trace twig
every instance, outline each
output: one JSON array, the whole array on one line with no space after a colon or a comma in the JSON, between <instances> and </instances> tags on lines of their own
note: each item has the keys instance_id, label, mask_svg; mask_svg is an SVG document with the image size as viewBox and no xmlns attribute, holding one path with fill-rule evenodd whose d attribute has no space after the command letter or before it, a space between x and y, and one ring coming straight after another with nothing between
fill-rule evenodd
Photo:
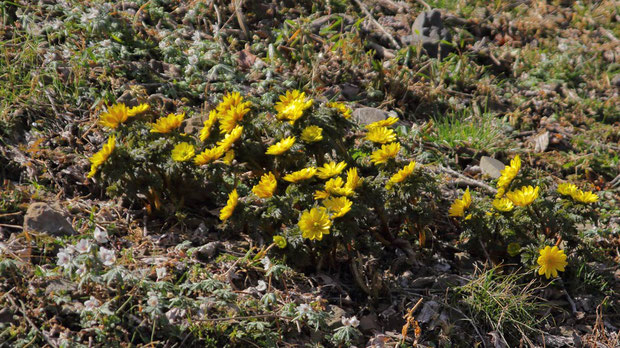
<instances>
[{"instance_id":1,"label":"twig","mask_svg":"<svg viewBox=\"0 0 620 348\"><path fill-rule=\"evenodd\" d=\"M484 348L487 348L486 341L482 335L472 319L466 315L460 310L457 308L447 304L448 303L443 303L443 305L457 312L462 315L465 319L461 319L469 322L471 322L470 323L476 332L480 339Z\"/></svg>"},{"instance_id":2,"label":"twig","mask_svg":"<svg viewBox=\"0 0 620 348\"><path fill-rule=\"evenodd\" d=\"M560 278L558 278L560 286L562 287L563 292L569 303L571 308L572 313L574 316L577 312L576 304L570 296L568 292L562 279Z\"/></svg>"},{"instance_id":3,"label":"twig","mask_svg":"<svg viewBox=\"0 0 620 348\"><path fill-rule=\"evenodd\" d=\"M604 28L600 27L599 30L599 31L613 42L617 42L619 41L611 32Z\"/></svg>"},{"instance_id":4,"label":"twig","mask_svg":"<svg viewBox=\"0 0 620 348\"><path fill-rule=\"evenodd\" d=\"M423 0L416 0L419 4L423 5L427 10L427 11L431 11L432 9L432 7Z\"/></svg>"},{"instance_id":5,"label":"twig","mask_svg":"<svg viewBox=\"0 0 620 348\"><path fill-rule=\"evenodd\" d=\"M363 3L359 0L355 0L355 1L361 9L364 12L374 25L386 35L392 44L395 48L400 49L401 47L391 34L376 20L374 18Z\"/></svg>"},{"instance_id":6,"label":"twig","mask_svg":"<svg viewBox=\"0 0 620 348\"><path fill-rule=\"evenodd\" d=\"M454 175L458 177L465 182L470 184L471 185L483 188L490 192L490 193L495 194L497 193L497 189L494 188L482 182L468 177L449 168L444 167L440 165L436 167L441 171Z\"/></svg>"},{"instance_id":7,"label":"twig","mask_svg":"<svg viewBox=\"0 0 620 348\"><path fill-rule=\"evenodd\" d=\"M58 346L45 334L35 325L27 315L26 312L25 307L22 301L21 300L19 301L21 306L18 306L12 296L7 293L7 297L14 307L18 308L24 318L28 323L31 327L33 329L41 335L48 344L52 347L57 348Z\"/></svg>"},{"instance_id":8,"label":"twig","mask_svg":"<svg viewBox=\"0 0 620 348\"><path fill-rule=\"evenodd\" d=\"M494 265L494 264L484 244L480 238L478 238L479 242L484 253L487 258L492 265Z\"/></svg>"},{"instance_id":9,"label":"twig","mask_svg":"<svg viewBox=\"0 0 620 348\"><path fill-rule=\"evenodd\" d=\"M23 229L23 227L18 225L4 224L0 224L0 227L6 227L10 228L21 229L19 230Z\"/></svg>"},{"instance_id":10,"label":"twig","mask_svg":"<svg viewBox=\"0 0 620 348\"><path fill-rule=\"evenodd\" d=\"M133 23L134 26L136 26L136 24L138 21L139 16L144 9L151 3L151 0L149 0L141 6L140 7L136 12L134 16Z\"/></svg>"},{"instance_id":11,"label":"twig","mask_svg":"<svg viewBox=\"0 0 620 348\"><path fill-rule=\"evenodd\" d=\"M246 40L248 40L250 37L249 31L248 31L244 15L242 11L242 5L240 0L235 0L234 3L237 20L244 34Z\"/></svg>"},{"instance_id":12,"label":"twig","mask_svg":"<svg viewBox=\"0 0 620 348\"><path fill-rule=\"evenodd\" d=\"M352 259L350 265L353 277L357 284L367 295L371 295L371 292L367 285L364 281L361 275L357 266L358 265L356 260Z\"/></svg>"},{"instance_id":13,"label":"twig","mask_svg":"<svg viewBox=\"0 0 620 348\"><path fill-rule=\"evenodd\" d=\"M614 179L609 182L609 184L612 188L620 184L620 173L619 175L614 178Z\"/></svg>"}]
</instances>

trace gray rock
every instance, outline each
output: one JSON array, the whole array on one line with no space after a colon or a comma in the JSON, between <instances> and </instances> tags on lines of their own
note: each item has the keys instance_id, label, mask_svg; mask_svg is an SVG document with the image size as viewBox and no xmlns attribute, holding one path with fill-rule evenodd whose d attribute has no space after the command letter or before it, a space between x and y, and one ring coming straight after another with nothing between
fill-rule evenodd
<instances>
[{"instance_id":1,"label":"gray rock","mask_svg":"<svg viewBox=\"0 0 620 348\"><path fill-rule=\"evenodd\" d=\"M6 307L0 310L0 324L11 324L19 320L14 314L16 314L10 308Z\"/></svg>"},{"instance_id":2,"label":"gray rock","mask_svg":"<svg viewBox=\"0 0 620 348\"><path fill-rule=\"evenodd\" d=\"M620 74L616 74L611 80L611 85L616 87L620 88Z\"/></svg>"},{"instance_id":3,"label":"gray rock","mask_svg":"<svg viewBox=\"0 0 620 348\"><path fill-rule=\"evenodd\" d=\"M352 84L346 83L342 85L341 84L341 89L343 96L349 100L352 100L357 98L360 92L360 88L357 86Z\"/></svg>"},{"instance_id":4,"label":"gray rock","mask_svg":"<svg viewBox=\"0 0 620 348\"><path fill-rule=\"evenodd\" d=\"M45 289L45 295L50 296L53 294L70 293L76 291L77 287L76 284L66 280L60 279L51 280Z\"/></svg>"},{"instance_id":5,"label":"gray rock","mask_svg":"<svg viewBox=\"0 0 620 348\"><path fill-rule=\"evenodd\" d=\"M483 156L480 161L480 166L482 173L489 176L493 178L499 178L501 175L501 171L506 167L503 163L493 158L487 156Z\"/></svg>"},{"instance_id":6,"label":"gray rock","mask_svg":"<svg viewBox=\"0 0 620 348\"><path fill-rule=\"evenodd\" d=\"M334 305L330 305L329 307L332 313L330 317L327 321L327 325L332 328L336 328L337 327L342 326L342 318L347 316L345 310L339 307Z\"/></svg>"},{"instance_id":7,"label":"gray rock","mask_svg":"<svg viewBox=\"0 0 620 348\"><path fill-rule=\"evenodd\" d=\"M220 242L210 242L198 248L196 252L196 257L201 261L207 261L216 255L218 249L222 247L222 243Z\"/></svg>"},{"instance_id":8,"label":"gray rock","mask_svg":"<svg viewBox=\"0 0 620 348\"><path fill-rule=\"evenodd\" d=\"M455 274L443 274L438 276L435 283L432 288L435 289L444 289L463 285L467 282L463 278Z\"/></svg>"},{"instance_id":9,"label":"gray rock","mask_svg":"<svg viewBox=\"0 0 620 348\"><path fill-rule=\"evenodd\" d=\"M440 313L439 312L441 305L437 302L432 300L425 303L420 312L417 316L417 320L421 323L427 323L439 317Z\"/></svg>"},{"instance_id":10,"label":"gray rock","mask_svg":"<svg viewBox=\"0 0 620 348\"><path fill-rule=\"evenodd\" d=\"M181 125L181 129L183 129L183 132L187 134L195 134L201 130L204 124L204 122L208 117L208 115L199 115L183 120L183 121Z\"/></svg>"},{"instance_id":11,"label":"gray rock","mask_svg":"<svg viewBox=\"0 0 620 348\"><path fill-rule=\"evenodd\" d=\"M359 108L354 110L352 114L352 119L359 124L364 126L369 124L375 122L387 119L389 115L386 111L380 109L369 107Z\"/></svg>"},{"instance_id":12,"label":"gray rock","mask_svg":"<svg viewBox=\"0 0 620 348\"><path fill-rule=\"evenodd\" d=\"M28 209L24 218L23 227L24 231L28 231L44 233L54 236L59 236L72 235L76 233L64 214L60 211L54 209L46 203L37 202L31 204Z\"/></svg>"},{"instance_id":13,"label":"gray rock","mask_svg":"<svg viewBox=\"0 0 620 348\"><path fill-rule=\"evenodd\" d=\"M444 27L440 10L434 9L435 10L423 12L417 17L412 26L412 35L403 39L404 42L409 41L410 44L415 46L420 45L429 56L434 58L439 57L445 57L450 52L452 48L451 46L441 42L442 41L451 41L451 36L448 30Z\"/></svg>"},{"instance_id":14,"label":"gray rock","mask_svg":"<svg viewBox=\"0 0 620 348\"><path fill-rule=\"evenodd\" d=\"M436 277L432 276L428 276L426 277L421 277L417 278L411 282L411 287L414 288L423 288L430 287L435 281Z\"/></svg>"},{"instance_id":15,"label":"gray rock","mask_svg":"<svg viewBox=\"0 0 620 348\"><path fill-rule=\"evenodd\" d=\"M371 313L369 314L361 317L359 327L361 331L366 332L372 332L372 333L380 331L381 329L380 325L378 323L379 319L375 313Z\"/></svg>"}]
</instances>

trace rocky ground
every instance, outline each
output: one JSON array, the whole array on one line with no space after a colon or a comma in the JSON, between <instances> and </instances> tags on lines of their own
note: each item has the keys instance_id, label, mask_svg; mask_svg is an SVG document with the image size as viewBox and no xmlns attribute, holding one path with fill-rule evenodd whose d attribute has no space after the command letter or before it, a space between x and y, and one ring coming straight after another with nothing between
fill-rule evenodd
<instances>
[{"instance_id":1,"label":"rocky ground","mask_svg":"<svg viewBox=\"0 0 620 348\"><path fill-rule=\"evenodd\" d=\"M144 1L17 1L0 3L0 77L0 347L183 346L337 346L620 347L620 213L620 8L615 1L362 1ZM246 231L223 234L218 228L218 211L208 202L179 208L167 202L160 211L149 197L133 200L88 178L90 156L101 148L107 137L97 123L100 114L112 103L146 103L163 112L189 111L182 131L192 134L226 91L238 91L252 99L299 88L319 103L338 100L352 108L354 121L363 125L396 114L400 136L412 140L416 159L437 183L437 208L425 231L402 235L378 249L354 249L346 245L319 260L288 253ZM516 153L535 179L552 183L571 181L596 193L600 199L592 209L598 218L579 224L574 235L580 249L560 278L550 281L536 275L535 270L490 241L476 244L464 234L461 224L446 214L459 189L494 190L494 179Z\"/></svg>"}]
</instances>

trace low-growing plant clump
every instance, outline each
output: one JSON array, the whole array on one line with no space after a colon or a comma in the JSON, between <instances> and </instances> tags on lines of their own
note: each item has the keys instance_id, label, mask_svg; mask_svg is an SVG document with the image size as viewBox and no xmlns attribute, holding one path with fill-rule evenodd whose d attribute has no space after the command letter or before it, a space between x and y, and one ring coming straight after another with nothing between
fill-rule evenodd
<instances>
[{"instance_id":1,"label":"low-growing plant clump","mask_svg":"<svg viewBox=\"0 0 620 348\"><path fill-rule=\"evenodd\" d=\"M14 1L0 4L0 180L0 347L332 347L510 347L619 346L619 175L619 12L613 1L584 2L367 1L193 1L159 0L95 1Z\"/></svg>"}]
</instances>

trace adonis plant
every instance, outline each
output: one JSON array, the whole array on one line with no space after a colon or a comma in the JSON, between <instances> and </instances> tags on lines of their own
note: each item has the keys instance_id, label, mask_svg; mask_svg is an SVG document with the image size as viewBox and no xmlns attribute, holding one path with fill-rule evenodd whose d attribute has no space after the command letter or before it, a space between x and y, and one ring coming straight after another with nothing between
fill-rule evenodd
<instances>
[{"instance_id":1,"label":"adonis plant","mask_svg":"<svg viewBox=\"0 0 620 348\"><path fill-rule=\"evenodd\" d=\"M451 206L449 212L451 216L460 221L463 230L462 239L475 248L482 247L484 252L497 262L519 256L523 264L535 268L539 274L548 278L558 276L558 271L563 272L568 264L566 255L572 250L578 251L580 244L576 226L583 223L596 221L597 217L590 205L595 204L598 200L598 196L590 191L583 191L569 183L554 184L543 180L535 181L528 179L527 169L522 168L521 157L517 154L501 172L501 176L497 180L497 193L493 196L480 195L476 197L467 189L461 198L456 199Z\"/></svg>"},{"instance_id":2,"label":"adonis plant","mask_svg":"<svg viewBox=\"0 0 620 348\"><path fill-rule=\"evenodd\" d=\"M211 215L222 232L241 231L262 240L275 241L292 251L323 257L342 246L355 247L361 244L368 248L376 244L403 247L417 240L424 244L426 227L434 220L446 215L453 218L461 230L463 242L474 250L481 250L496 263L520 256L521 262L549 278L563 271L568 264L567 255L578 248L577 224L596 219L590 206L598 201L598 195L569 183L555 184L541 180L533 180L517 154L502 171L496 183L496 195L487 195L468 189L445 210L439 208L438 184L423 163L416 162L410 139L400 136L395 127L399 118L391 117L363 126L351 121L351 111L345 104L337 102L319 103L300 91L293 89L271 100L246 98L237 92L227 93L206 115L192 115L202 120L202 128L188 132L184 126L186 112L161 115L144 103L130 109L122 104L113 105L99 117L101 126L109 132L108 140L101 150L91 157L91 170L87 176L101 183L110 195L121 195L131 201L142 201L152 213L166 214L193 209L196 214Z\"/></svg>"},{"instance_id":3,"label":"adonis plant","mask_svg":"<svg viewBox=\"0 0 620 348\"><path fill-rule=\"evenodd\" d=\"M120 195L130 201L142 202L152 213L169 214L185 209L194 209L194 214L210 215L219 221L218 226L221 231L242 231L299 251L331 252L339 245L362 243L382 243L389 246L410 236L414 240L436 213L437 185L422 163L416 163L410 145L401 141L394 127L399 119L392 117L362 127L351 121L351 111L345 104L337 102L319 103L299 90L284 93L265 105L264 99L246 98L237 92L227 93L207 114L190 116L202 119L202 127L195 131L187 131L183 124L189 115L183 112L164 115L144 104L131 108L116 103L100 116L100 124L109 135L110 140L101 151L91 157L92 169L89 176L105 187L109 195Z\"/></svg>"}]
</instances>

